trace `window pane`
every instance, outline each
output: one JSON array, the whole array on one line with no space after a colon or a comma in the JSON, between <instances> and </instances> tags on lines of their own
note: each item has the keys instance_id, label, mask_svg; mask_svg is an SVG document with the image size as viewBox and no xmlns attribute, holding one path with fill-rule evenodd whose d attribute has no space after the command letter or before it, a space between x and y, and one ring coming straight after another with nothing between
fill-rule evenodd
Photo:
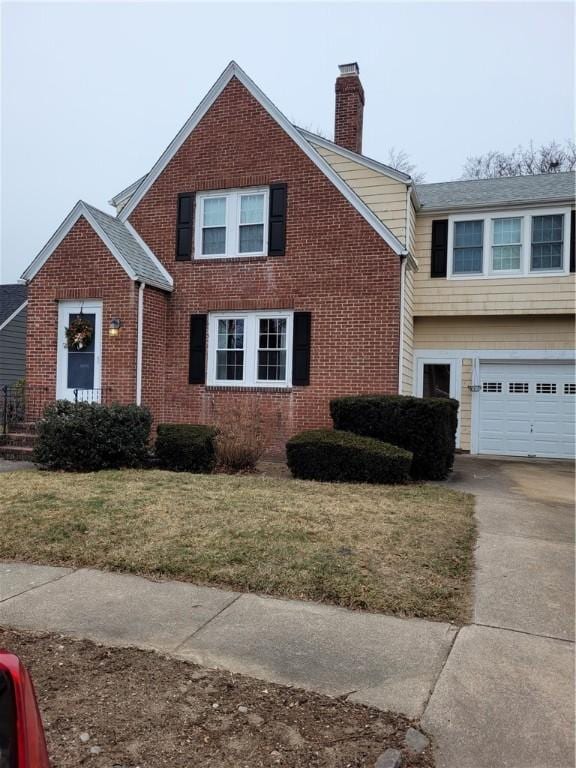
<instances>
[{"instance_id":1,"label":"window pane","mask_svg":"<svg viewBox=\"0 0 576 768\"><path fill-rule=\"evenodd\" d=\"M264 220L264 194L254 194L252 195L244 195L241 197L240 210L240 224L262 224Z\"/></svg>"},{"instance_id":2,"label":"window pane","mask_svg":"<svg viewBox=\"0 0 576 768\"><path fill-rule=\"evenodd\" d=\"M211 197L204 199L203 208L203 226L207 227L220 226L225 226L226 220L226 197L215 198Z\"/></svg>"},{"instance_id":3,"label":"window pane","mask_svg":"<svg viewBox=\"0 0 576 768\"><path fill-rule=\"evenodd\" d=\"M255 225L244 225L240 226L239 235L239 253L259 253L263 251L263 232L264 228L263 224L257 224Z\"/></svg>"},{"instance_id":4,"label":"window pane","mask_svg":"<svg viewBox=\"0 0 576 768\"><path fill-rule=\"evenodd\" d=\"M225 254L226 235L226 231L225 227L216 227L214 228L203 229L202 234L202 255L208 255L215 254L220 255Z\"/></svg>"},{"instance_id":5,"label":"window pane","mask_svg":"<svg viewBox=\"0 0 576 768\"><path fill-rule=\"evenodd\" d=\"M218 350L231 350L244 348L244 319L220 319L218 322Z\"/></svg>"},{"instance_id":6,"label":"window pane","mask_svg":"<svg viewBox=\"0 0 576 768\"><path fill-rule=\"evenodd\" d=\"M424 364L423 369L423 397L450 398L450 364Z\"/></svg>"},{"instance_id":7,"label":"window pane","mask_svg":"<svg viewBox=\"0 0 576 768\"><path fill-rule=\"evenodd\" d=\"M75 388L84 389L94 389L94 360L95 356L93 352L86 352L80 351L78 352L68 352L67 388L71 389Z\"/></svg>"},{"instance_id":8,"label":"window pane","mask_svg":"<svg viewBox=\"0 0 576 768\"><path fill-rule=\"evenodd\" d=\"M562 243L552 243L548 244L533 244L532 249L531 270L557 269L561 269L563 265L562 247Z\"/></svg>"},{"instance_id":9,"label":"window pane","mask_svg":"<svg viewBox=\"0 0 576 768\"><path fill-rule=\"evenodd\" d=\"M482 273L482 262L483 248L454 248L454 254L453 273Z\"/></svg>"},{"instance_id":10,"label":"window pane","mask_svg":"<svg viewBox=\"0 0 576 768\"><path fill-rule=\"evenodd\" d=\"M550 215L548 216L536 216L532 218L532 231L531 270L559 269L563 268L563 215Z\"/></svg>"},{"instance_id":11,"label":"window pane","mask_svg":"<svg viewBox=\"0 0 576 768\"><path fill-rule=\"evenodd\" d=\"M454 227L454 247L467 247L482 246L483 242L483 220L478 221L471 221L455 222Z\"/></svg>"},{"instance_id":12,"label":"window pane","mask_svg":"<svg viewBox=\"0 0 576 768\"><path fill-rule=\"evenodd\" d=\"M548 216L535 216L532 220L532 243L563 242L563 215L550 215Z\"/></svg>"},{"instance_id":13,"label":"window pane","mask_svg":"<svg viewBox=\"0 0 576 768\"><path fill-rule=\"evenodd\" d=\"M241 381L243 378L243 367L244 351L217 351L217 371L216 376L217 380L232 380Z\"/></svg>"},{"instance_id":14,"label":"window pane","mask_svg":"<svg viewBox=\"0 0 576 768\"><path fill-rule=\"evenodd\" d=\"M502 246L493 246L493 270L519 270L521 265L521 245L504 245Z\"/></svg>"},{"instance_id":15,"label":"window pane","mask_svg":"<svg viewBox=\"0 0 576 768\"><path fill-rule=\"evenodd\" d=\"M494 236L493 245L521 244L521 225L522 219L518 216L513 218L504 218L494 219Z\"/></svg>"},{"instance_id":16,"label":"window pane","mask_svg":"<svg viewBox=\"0 0 576 768\"><path fill-rule=\"evenodd\" d=\"M260 350L258 353L258 380L263 381L284 381L286 377L286 351L264 351Z\"/></svg>"}]
</instances>

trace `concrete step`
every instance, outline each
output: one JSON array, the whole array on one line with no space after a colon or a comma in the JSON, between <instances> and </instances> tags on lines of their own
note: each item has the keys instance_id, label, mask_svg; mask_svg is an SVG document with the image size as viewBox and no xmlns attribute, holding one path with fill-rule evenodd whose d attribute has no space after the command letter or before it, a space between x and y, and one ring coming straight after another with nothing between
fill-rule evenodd
<instances>
[{"instance_id":1,"label":"concrete step","mask_svg":"<svg viewBox=\"0 0 576 768\"><path fill-rule=\"evenodd\" d=\"M10 428L11 432L21 434L21 433L36 434L36 422L21 422L12 424Z\"/></svg>"},{"instance_id":2,"label":"concrete step","mask_svg":"<svg viewBox=\"0 0 576 768\"><path fill-rule=\"evenodd\" d=\"M16 446L4 444L5 445L0 445L0 459L15 461L32 461L33 452L33 448L28 446Z\"/></svg>"}]
</instances>

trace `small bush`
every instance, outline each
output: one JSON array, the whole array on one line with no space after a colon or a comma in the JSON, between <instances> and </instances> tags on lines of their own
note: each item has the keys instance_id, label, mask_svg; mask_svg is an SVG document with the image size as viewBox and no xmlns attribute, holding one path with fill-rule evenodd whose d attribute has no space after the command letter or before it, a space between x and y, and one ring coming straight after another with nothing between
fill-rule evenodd
<instances>
[{"instance_id":1,"label":"small bush","mask_svg":"<svg viewBox=\"0 0 576 768\"><path fill-rule=\"evenodd\" d=\"M335 399L331 402L330 409L335 428L378 439L396 445L412 452L414 456L411 468L411 476L416 479L436 480L445 478L452 468L454 459L458 404L457 400L434 398L421 398L401 396L359 396Z\"/></svg>"},{"instance_id":2,"label":"small bush","mask_svg":"<svg viewBox=\"0 0 576 768\"><path fill-rule=\"evenodd\" d=\"M213 470L215 463L215 441L216 431L213 427L201 425L177 424L162 424L158 426L155 448L156 454L161 466L169 470L209 473Z\"/></svg>"},{"instance_id":3,"label":"small bush","mask_svg":"<svg viewBox=\"0 0 576 768\"><path fill-rule=\"evenodd\" d=\"M262 413L255 401L247 401L227 409L225 416L216 418L218 433L216 440L216 453L218 467L226 472L252 471L269 446L274 432L273 418Z\"/></svg>"},{"instance_id":4,"label":"small bush","mask_svg":"<svg viewBox=\"0 0 576 768\"><path fill-rule=\"evenodd\" d=\"M286 446L288 465L293 475L301 479L316 480L328 482L358 482L387 484L403 483L408 480L412 454L404 449L384 443L378 440L357 435L348 432L332 430L311 430L300 433L289 440Z\"/></svg>"},{"instance_id":5,"label":"small bush","mask_svg":"<svg viewBox=\"0 0 576 768\"><path fill-rule=\"evenodd\" d=\"M72 471L95 471L108 468L136 467L145 463L148 453L148 442L151 424L151 415L147 408L134 405L104 405L83 402L75 403L63 400L47 407L37 427L37 440L33 459L48 468Z\"/></svg>"}]
</instances>

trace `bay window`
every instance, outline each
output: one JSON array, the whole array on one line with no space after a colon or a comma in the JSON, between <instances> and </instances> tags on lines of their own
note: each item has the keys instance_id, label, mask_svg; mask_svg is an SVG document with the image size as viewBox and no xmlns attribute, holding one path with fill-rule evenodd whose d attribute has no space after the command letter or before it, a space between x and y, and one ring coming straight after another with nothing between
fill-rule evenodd
<instances>
[{"instance_id":1,"label":"bay window","mask_svg":"<svg viewBox=\"0 0 576 768\"><path fill-rule=\"evenodd\" d=\"M212 385L225 386L277 387L288 386L291 381L291 352L293 312L236 312L234 313L214 313L209 316L208 350L208 383Z\"/></svg>"}]
</instances>

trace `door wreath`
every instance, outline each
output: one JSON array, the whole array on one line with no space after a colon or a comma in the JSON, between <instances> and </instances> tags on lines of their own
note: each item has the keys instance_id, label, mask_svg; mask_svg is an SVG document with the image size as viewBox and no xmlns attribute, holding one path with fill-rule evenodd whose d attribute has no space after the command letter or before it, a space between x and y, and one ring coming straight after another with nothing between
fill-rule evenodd
<instances>
[{"instance_id":1,"label":"door wreath","mask_svg":"<svg viewBox=\"0 0 576 768\"><path fill-rule=\"evenodd\" d=\"M93 335L93 327L87 319L80 315L70 322L70 326L65 330L66 338L66 347L72 351L79 351L90 345Z\"/></svg>"}]
</instances>

